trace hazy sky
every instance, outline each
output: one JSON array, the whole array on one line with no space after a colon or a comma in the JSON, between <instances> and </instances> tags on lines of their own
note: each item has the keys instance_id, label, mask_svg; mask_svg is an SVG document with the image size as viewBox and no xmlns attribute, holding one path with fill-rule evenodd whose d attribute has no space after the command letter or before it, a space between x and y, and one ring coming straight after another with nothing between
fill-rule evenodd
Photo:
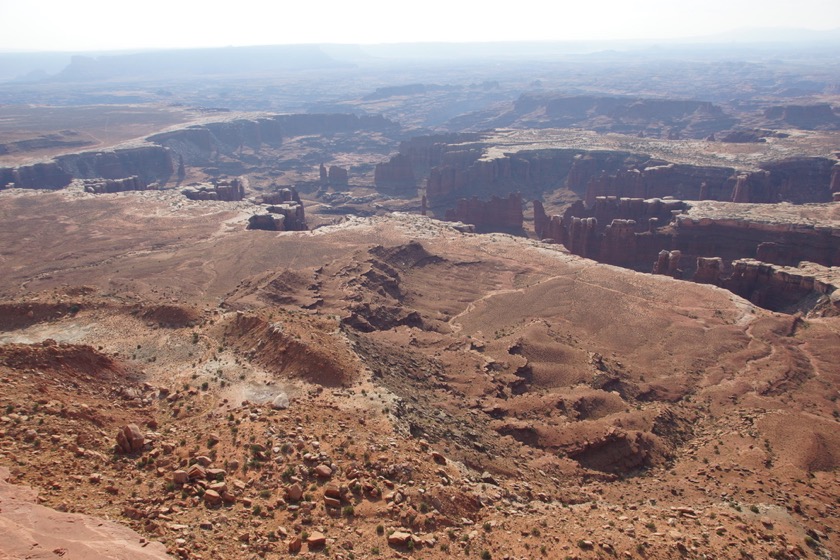
<instances>
[{"instance_id":1,"label":"hazy sky","mask_svg":"<svg viewBox=\"0 0 840 560\"><path fill-rule=\"evenodd\" d=\"M4 23L0 41L0 50L87 50L298 43L380 43L426 41L498 41L517 40L662 39L713 34L746 27L797 27L822 30L840 27L840 11L836 0L707 0L688 2L677 0L573 0L569 2L545 0L293 0L142 0L134 3L115 0L0 0L0 20Z\"/></svg>"}]
</instances>

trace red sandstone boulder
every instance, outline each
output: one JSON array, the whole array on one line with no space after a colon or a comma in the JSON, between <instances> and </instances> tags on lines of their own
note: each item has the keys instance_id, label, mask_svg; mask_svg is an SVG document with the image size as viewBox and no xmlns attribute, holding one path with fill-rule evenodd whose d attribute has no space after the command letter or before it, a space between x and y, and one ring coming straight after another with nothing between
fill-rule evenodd
<instances>
[{"instance_id":1,"label":"red sandstone boulder","mask_svg":"<svg viewBox=\"0 0 840 560\"><path fill-rule=\"evenodd\" d=\"M119 430L117 437L117 444L120 451L127 454L141 451L145 443L145 439L139 428L136 424L128 424Z\"/></svg>"}]
</instances>

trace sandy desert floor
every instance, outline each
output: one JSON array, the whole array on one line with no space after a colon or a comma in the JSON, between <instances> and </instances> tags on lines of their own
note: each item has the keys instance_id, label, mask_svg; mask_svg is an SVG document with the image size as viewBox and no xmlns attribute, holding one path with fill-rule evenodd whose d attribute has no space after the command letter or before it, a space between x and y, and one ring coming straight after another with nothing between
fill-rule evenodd
<instances>
[{"instance_id":1,"label":"sandy desert floor","mask_svg":"<svg viewBox=\"0 0 840 560\"><path fill-rule=\"evenodd\" d=\"M840 455L837 396L840 356L840 320L773 314L717 288L638 273L570 256L561 247L501 234L475 235L415 214L354 218L310 232L245 231L250 203L190 202L176 192L154 191L98 196L71 189L59 192L0 192L0 386L0 463L14 489L26 484L38 492L38 507L114 520L136 531L137 545L158 541L173 555L185 558L281 558L297 550L332 558L422 557L509 558L803 558L837 556L837 468ZM145 441L142 450L115 452L117 431L136 423ZM26 536L43 548L66 549L69 558L85 554L42 533ZM5 496L0 521L10 523Z\"/></svg>"}]
</instances>

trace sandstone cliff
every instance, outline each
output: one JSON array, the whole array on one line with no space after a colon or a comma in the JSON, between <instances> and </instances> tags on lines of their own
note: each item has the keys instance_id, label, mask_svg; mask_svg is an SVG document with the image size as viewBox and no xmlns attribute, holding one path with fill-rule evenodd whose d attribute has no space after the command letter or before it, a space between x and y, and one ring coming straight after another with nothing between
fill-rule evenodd
<instances>
[{"instance_id":1,"label":"sandstone cliff","mask_svg":"<svg viewBox=\"0 0 840 560\"><path fill-rule=\"evenodd\" d=\"M840 269L833 267L824 267L815 263L803 262L796 267L789 267L771 264L755 259L740 259L732 262L732 271L729 276L718 280L720 285L762 307L782 311L814 311L819 315L840 315L840 292L836 291L840 284Z\"/></svg>"},{"instance_id":2,"label":"sandstone cliff","mask_svg":"<svg viewBox=\"0 0 840 560\"><path fill-rule=\"evenodd\" d=\"M88 179L99 178L116 180L136 176L146 184L156 182L164 184L170 179L175 170L170 150L157 146L142 146L97 152L86 152L60 156L48 163L39 163L11 168L0 168L0 187L5 187L12 183L19 188L42 189L58 189L66 187L74 179Z\"/></svg>"},{"instance_id":3,"label":"sandstone cliff","mask_svg":"<svg viewBox=\"0 0 840 560\"><path fill-rule=\"evenodd\" d=\"M611 172L605 170L589 179L585 186L585 200L588 205L593 205L597 196L610 196L648 198L672 196L680 199L695 200L702 198L729 200L732 193L734 168L699 166L652 161L637 167L623 167Z\"/></svg>"},{"instance_id":4,"label":"sandstone cliff","mask_svg":"<svg viewBox=\"0 0 840 560\"><path fill-rule=\"evenodd\" d=\"M0 168L0 188L12 188L10 187L33 189L58 189L66 187L72 181L73 176L62 168L56 163L40 163L12 168Z\"/></svg>"},{"instance_id":5,"label":"sandstone cliff","mask_svg":"<svg viewBox=\"0 0 840 560\"><path fill-rule=\"evenodd\" d=\"M230 180L215 180L209 184L195 185L184 188L181 192L188 198L192 200L211 200L226 201L230 202L243 200L245 193L245 180L241 178L235 178Z\"/></svg>"},{"instance_id":6,"label":"sandstone cliff","mask_svg":"<svg viewBox=\"0 0 840 560\"><path fill-rule=\"evenodd\" d=\"M840 292L834 295L840 273L840 206L836 203L802 205L699 202L652 199L648 200L598 197L593 207L588 208L580 201L570 206L562 216L548 216L539 200L534 202L534 225L538 237L563 244L573 254L636 270L720 286L746 298L758 305L775 310L797 310L825 315L840 314Z\"/></svg>"},{"instance_id":7,"label":"sandstone cliff","mask_svg":"<svg viewBox=\"0 0 840 560\"><path fill-rule=\"evenodd\" d=\"M506 198L492 197L487 201L482 201L476 197L469 199L460 199L457 203L456 208L446 212L445 217L446 221L457 221L476 226L476 231L481 233L490 231L517 233L522 232L523 222L522 197L519 193L512 193Z\"/></svg>"},{"instance_id":8,"label":"sandstone cliff","mask_svg":"<svg viewBox=\"0 0 840 560\"><path fill-rule=\"evenodd\" d=\"M359 130L389 132L398 132L399 125L381 116L362 116L337 113L333 114L291 114L252 119L237 119L196 125L149 136L147 140L170 149L183 158L188 165L202 165L210 163L217 154L235 155L246 147L257 152L264 146L280 146L285 138L314 134L320 135L324 134L347 133Z\"/></svg>"},{"instance_id":9,"label":"sandstone cliff","mask_svg":"<svg viewBox=\"0 0 840 560\"><path fill-rule=\"evenodd\" d=\"M416 181L410 158L404 154L399 153L386 162L379 163L375 166L374 181L377 189L383 192L410 192L416 189Z\"/></svg>"},{"instance_id":10,"label":"sandstone cliff","mask_svg":"<svg viewBox=\"0 0 840 560\"><path fill-rule=\"evenodd\" d=\"M117 179L135 175L148 183L155 182L165 184L175 171L172 155L170 151L158 146L142 146L134 148L126 148L109 151L74 154L57 157L56 161L61 168L75 178L94 178Z\"/></svg>"},{"instance_id":11,"label":"sandstone cliff","mask_svg":"<svg viewBox=\"0 0 840 560\"><path fill-rule=\"evenodd\" d=\"M590 207L598 196L647 199L671 197L687 200L710 200L750 202L774 202L787 201L798 203L830 201L834 188L840 188L840 172L832 171L837 160L820 157L799 157L765 162L751 170L737 170L732 167L673 163L638 153L614 150L586 150L570 148L524 150L500 153L484 143L480 134L453 139L436 136L415 138L402 144L399 154L377 166L376 187L385 192L411 188L425 180L426 193L430 207L439 207L454 203L458 198L500 196L517 190L530 197L537 197L546 191L564 187L578 193Z\"/></svg>"},{"instance_id":12,"label":"sandstone cliff","mask_svg":"<svg viewBox=\"0 0 840 560\"><path fill-rule=\"evenodd\" d=\"M308 231L304 207L299 195L294 187L280 189L273 193L267 194L262 196L263 207L259 213L252 215L249 219L247 229L251 229L275 231Z\"/></svg>"},{"instance_id":13,"label":"sandstone cliff","mask_svg":"<svg viewBox=\"0 0 840 560\"><path fill-rule=\"evenodd\" d=\"M419 180L428 176L432 169L444 164L444 154L450 151L461 151L463 143L476 142L482 137L477 134L444 134L415 137L400 143L399 151L386 162L378 163L375 169L375 184L378 189L384 192L409 192L417 188ZM449 165L456 164L450 158Z\"/></svg>"},{"instance_id":14,"label":"sandstone cliff","mask_svg":"<svg viewBox=\"0 0 840 560\"><path fill-rule=\"evenodd\" d=\"M131 191L142 191L147 189L148 185L141 179L137 175L121 179L92 179L86 180L83 182L85 191L98 194Z\"/></svg>"},{"instance_id":15,"label":"sandstone cliff","mask_svg":"<svg viewBox=\"0 0 840 560\"><path fill-rule=\"evenodd\" d=\"M803 260L825 266L840 266L840 224L837 213L840 209L832 204L800 206L786 205L737 204L714 202L687 202L663 199L624 199L612 197L598 197L593 207L588 208L580 201L570 206L562 216L548 216L539 200L534 203L534 224L537 237L564 244L573 254L642 271L650 271L653 265L658 273L672 275L679 269L686 279L697 273L699 282L719 284L718 277L729 269L733 260L753 258L780 266L797 266ZM668 259L678 259L674 267ZM720 263L708 259L720 258Z\"/></svg>"},{"instance_id":16,"label":"sandstone cliff","mask_svg":"<svg viewBox=\"0 0 840 560\"><path fill-rule=\"evenodd\" d=\"M580 95L572 96L555 93L525 93L520 96L509 110L493 116L473 119L472 126L479 129L506 127L517 128L556 128L579 127L602 132L617 132L627 134L638 134L666 138L704 138L716 132L729 129L737 123L737 119L725 113L721 107L708 101L677 99L660 99Z\"/></svg>"},{"instance_id":17,"label":"sandstone cliff","mask_svg":"<svg viewBox=\"0 0 840 560\"><path fill-rule=\"evenodd\" d=\"M337 186L347 186L349 182L349 175L347 169L337 166L333 165L329 167L328 176L328 181L330 185Z\"/></svg>"},{"instance_id":18,"label":"sandstone cliff","mask_svg":"<svg viewBox=\"0 0 840 560\"><path fill-rule=\"evenodd\" d=\"M764 111L765 118L780 126L786 126L809 130L817 129L828 130L834 130L840 127L840 117L827 102L809 105L787 105L770 107Z\"/></svg>"}]
</instances>

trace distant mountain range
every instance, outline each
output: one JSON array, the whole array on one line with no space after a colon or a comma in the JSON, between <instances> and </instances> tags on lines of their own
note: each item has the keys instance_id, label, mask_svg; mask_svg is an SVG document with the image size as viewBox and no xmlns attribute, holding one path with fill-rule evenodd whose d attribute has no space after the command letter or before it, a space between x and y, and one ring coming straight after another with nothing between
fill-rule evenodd
<instances>
[{"instance_id":1,"label":"distant mountain range","mask_svg":"<svg viewBox=\"0 0 840 560\"><path fill-rule=\"evenodd\" d=\"M831 46L840 49L840 29L821 31L787 28L744 28L719 34L681 39L602 41L502 42L454 43L411 43L364 45L329 44L321 45L287 45L133 51L87 52L0 53L0 82L73 81L185 77L270 73L299 70L337 68L398 60L450 61L454 59L544 60L559 57L592 53L624 53L656 50L682 52L688 49L700 49L707 54L734 43L741 47L783 49L795 46L806 48Z\"/></svg>"}]
</instances>

